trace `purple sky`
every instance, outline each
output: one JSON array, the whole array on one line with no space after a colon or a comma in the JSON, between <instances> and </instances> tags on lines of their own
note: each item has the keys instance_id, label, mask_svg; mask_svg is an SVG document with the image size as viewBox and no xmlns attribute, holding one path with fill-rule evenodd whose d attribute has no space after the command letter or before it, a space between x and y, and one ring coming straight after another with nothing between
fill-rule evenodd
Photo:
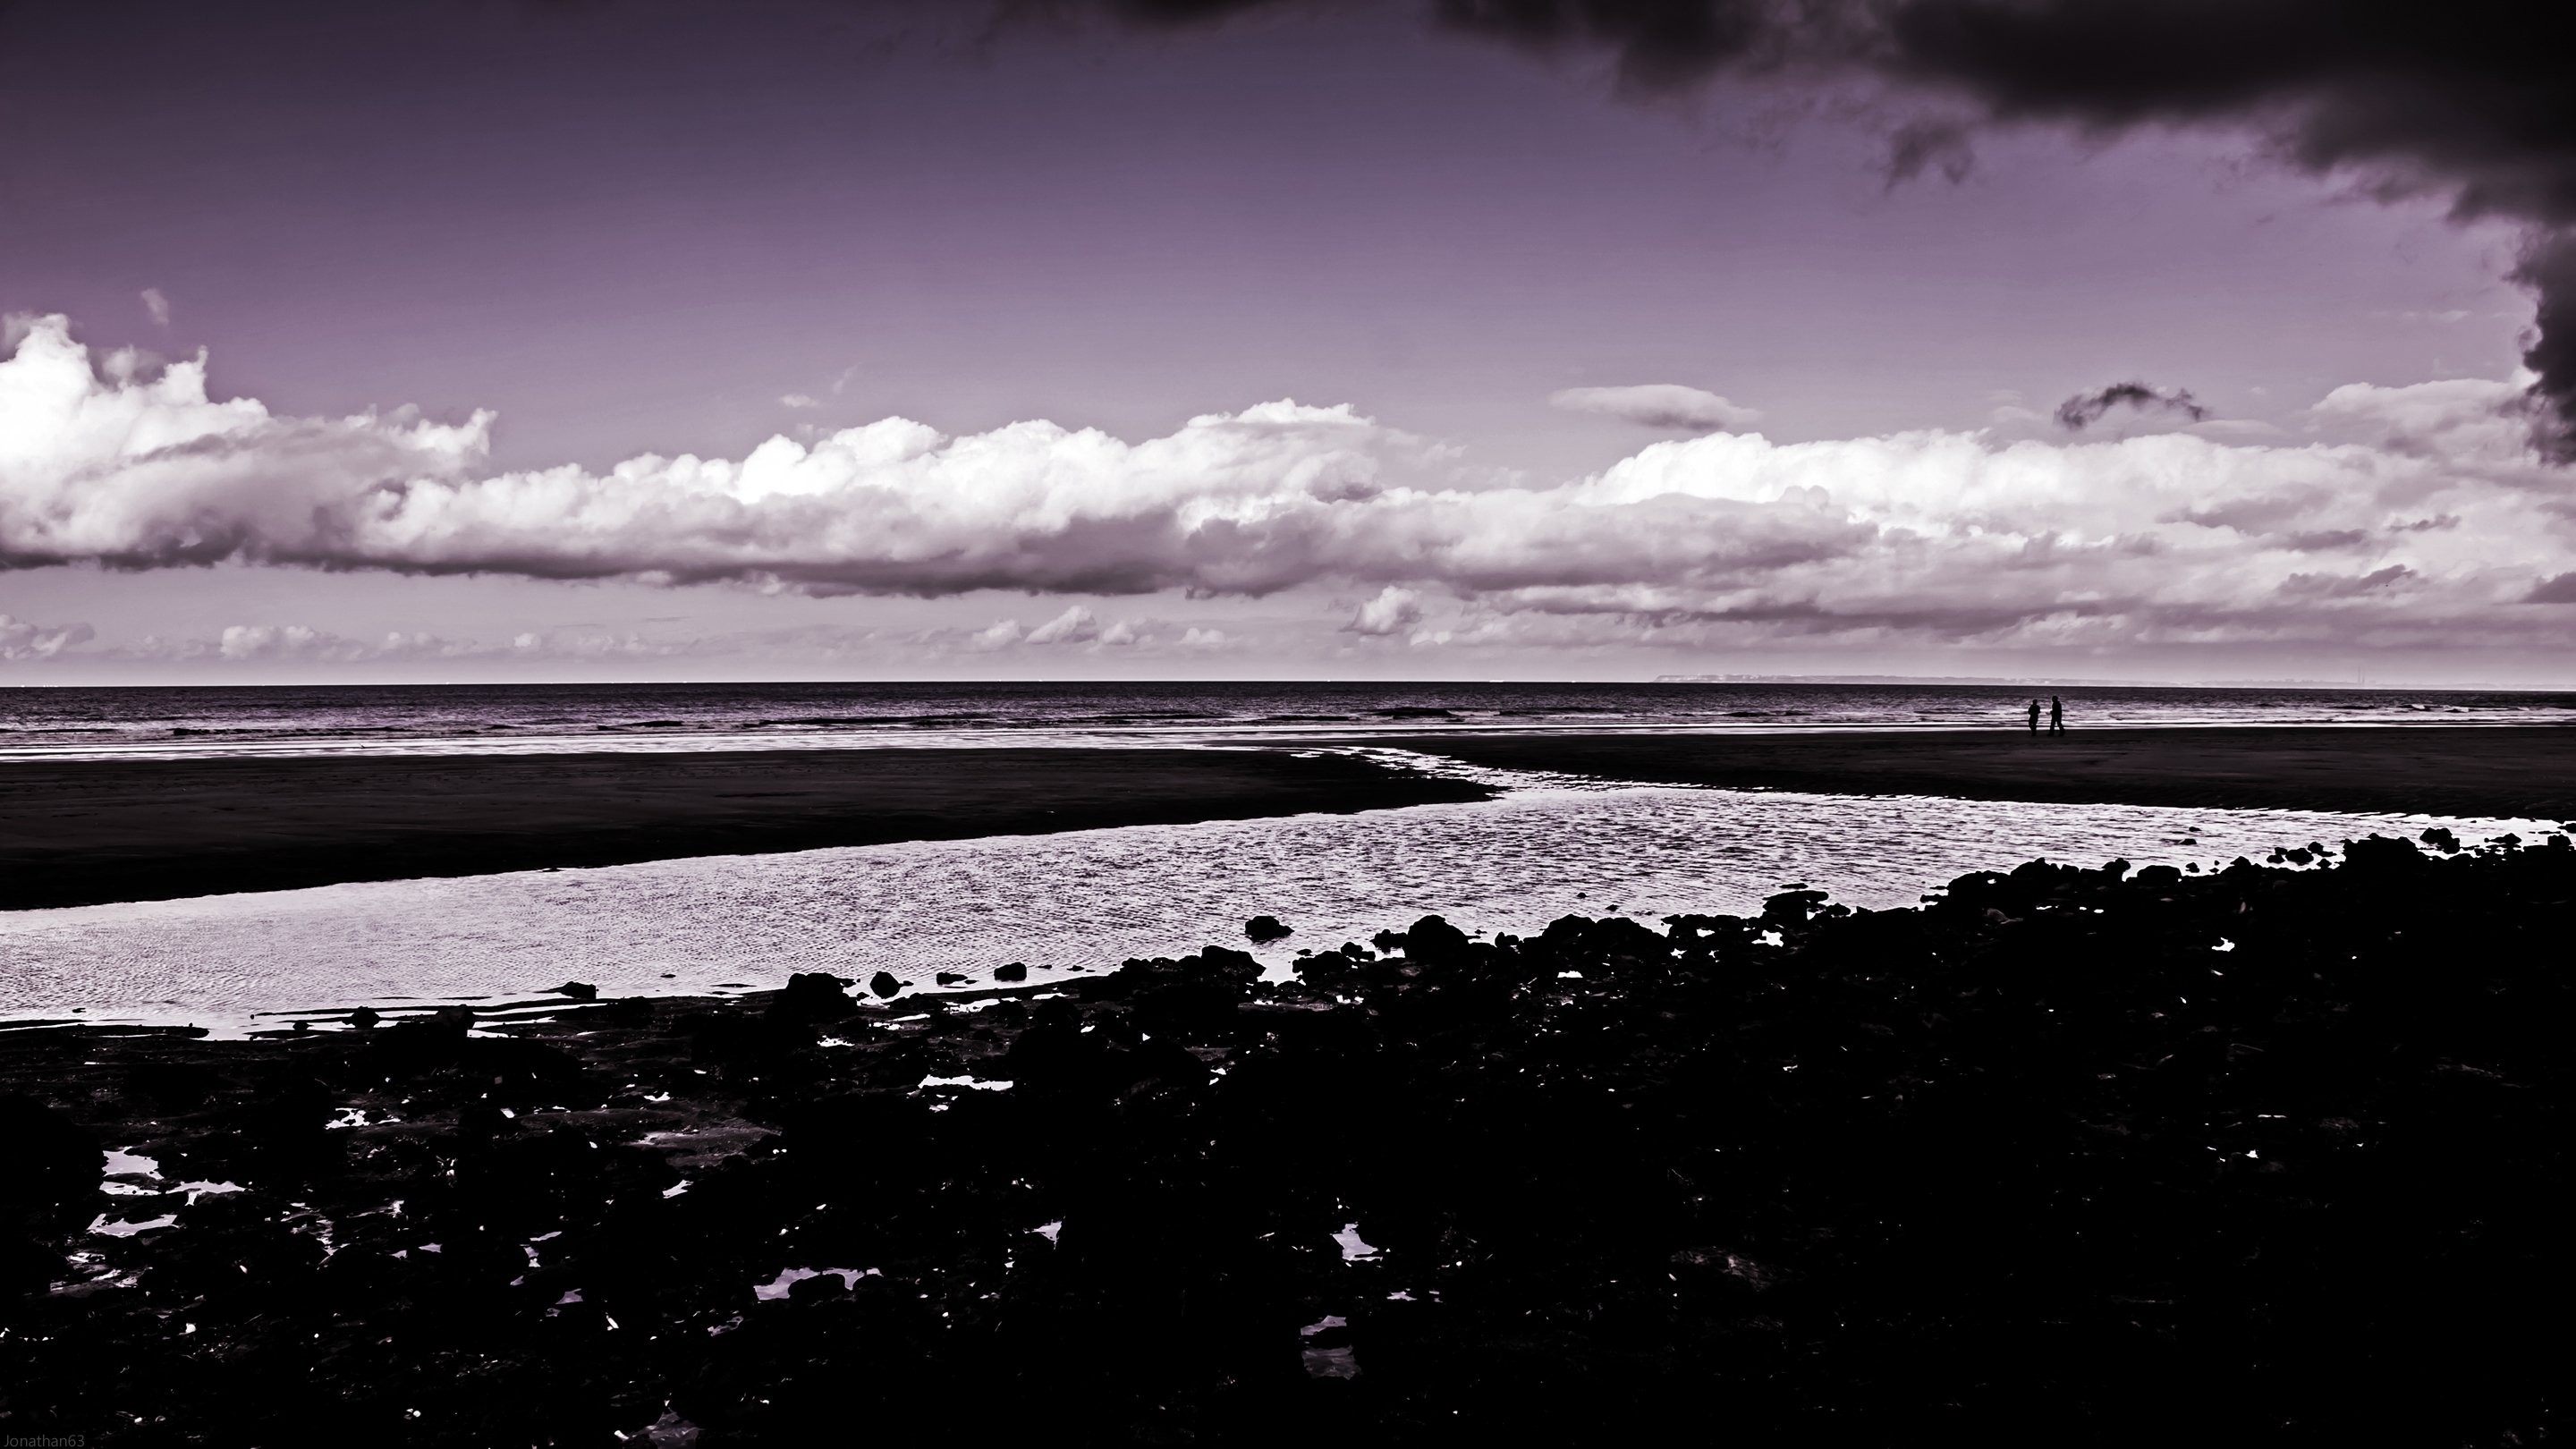
<instances>
[{"instance_id":1,"label":"purple sky","mask_svg":"<svg viewBox=\"0 0 2576 1449\"><path fill-rule=\"evenodd\" d=\"M1168 33L1076 23L939 30L958 8L808 3L153 5L25 0L0 12L0 311L15 315L0 404L0 682L585 677L1589 677L1837 671L2576 683L2576 548L2569 489L2509 421L2533 300L2509 281L2520 235L2506 220L2454 225L2446 193L2374 200L2367 175L2308 175L2246 130L1988 131L1966 178L1886 181L1887 131L1915 113L1851 87L1724 81L1693 97L1625 101L1585 53L1548 58L1423 26L1405 5L1299 8ZM2048 420L2060 400L2132 378L2192 392L2209 417L2119 408L2077 435Z\"/></svg>"}]
</instances>

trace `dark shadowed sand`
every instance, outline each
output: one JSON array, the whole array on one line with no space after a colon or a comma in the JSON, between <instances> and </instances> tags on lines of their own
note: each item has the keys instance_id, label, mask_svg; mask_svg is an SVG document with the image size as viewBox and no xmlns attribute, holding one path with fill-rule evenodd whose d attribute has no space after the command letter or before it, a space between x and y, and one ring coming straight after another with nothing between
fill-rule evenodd
<instances>
[{"instance_id":1,"label":"dark shadowed sand","mask_svg":"<svg viewBox=\"0 0 2576 1449\"><path fill-rule=\"evenodd\" d=\"M1484 787L1391 771L1359 759L1274 752L1021 748L23 763L0 766L0 908L31 908L686 857L1379 808L1487 797ZM2174 806L2386 811L2566 819L2576 815L2576 729L2419 727L2079 730L2055 737L2014 731L1781 735L1562 735L1371 740L1489 766L1735 788Z\"/></svg>"},{"instance_id":2,"label":"dark shadowed sand","mask_svg":"<svg viewBox=\"0 0 2576 1449\"><path fill-rule=\"evenodd\" d=\"M1365 809L1488 798L1484 787L1386 769L1355 758L1268 752L1015 748L578 755L247 759L9 764L0 768L0 907L19 909L307 887L333 883L618 864L672 858Z\"/></svg>"},{"instance_id":3,"label":"dark shadowed sand","mask_svg":"<svg viewBox=\"0 0 2576 1449\"><path fill-rule=\"evenodd\" d=\"M1572 772L1623 780L1829 793L1935 795L1955 798L2187 807L2370 811L2565 819L2576 813L2576 729L2404 727L2074 730L2055 736L2011 730L1739 736L1665 735L1416 738L1379 742L1494 767Z\"/></svg>"}]
</instances>

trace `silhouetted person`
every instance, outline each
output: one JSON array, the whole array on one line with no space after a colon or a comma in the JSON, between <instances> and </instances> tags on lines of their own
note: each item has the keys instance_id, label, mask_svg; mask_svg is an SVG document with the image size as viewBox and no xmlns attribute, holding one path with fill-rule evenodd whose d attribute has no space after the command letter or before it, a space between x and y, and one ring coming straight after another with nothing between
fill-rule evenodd
<instances>
[{"instance_id":1,"label":"silhouetted person","mask_svg":"<svg viewBox=\"0 0 2576 1449\"><path fill-rule=\"evenodd\" d=\"M2027 712L2029 732L2038 732L2040 727L2041 706L2037 699L2033 699L2029 702Z\"/></svg>"},{"instance_id":2,"label":"silhouetted person","mask_svg":"<svg viewBox=\"0 0 2576 1449\"><path fill-rule=\"evenodd\" d=\"M2065 728L2063 703L2059 697L2052 695L2050 699L2050 732L2063 732Z\"/></svg>"}]
</instances>

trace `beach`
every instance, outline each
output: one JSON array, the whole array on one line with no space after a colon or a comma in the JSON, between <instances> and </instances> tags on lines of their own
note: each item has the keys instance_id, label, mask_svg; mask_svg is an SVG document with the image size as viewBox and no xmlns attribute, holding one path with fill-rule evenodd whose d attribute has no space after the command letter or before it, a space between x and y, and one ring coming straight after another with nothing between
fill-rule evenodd
<instances>
[{"instance_id":1,"label":"beach","mask_svg":"<svg viewBox=\"0 0 2576 1449\"><path fill-rule=\"evenodd\" d=\"M1242 749L906 748L511 755L405 754L155 760L12 761L0 768L0 908L23 909L848 846L1377 809L1491 798L1491 787L1334 752L1323 741ZM2077 731L2055 736L2011 730L1913 732L1440 734L1350 741L1492 768L1727 789L2200 808L2321 810L2558 819L2576 817L2576 728L2192 728Z\"/></svg>"},{"instance_id":2,"label":"beach","mask_svg":"<svg viewBox=\"0 0 2576 1449\"><path fill-rule=\"evenodd\" d=\"M0 1267L16 1297L0 1360L14 1426L142 1443L332 1437L369 1442L814 1442L864 1417L874 1389L976 1408L887 1443L1630 1442L1676 1431L1778 1442L2531 1442L2551 1428L2548 1355L2521 1326L2559 1297L2545 1187L2563 1174L2564 939L2576 731L2420 728L1457 734L1215 749L933 748L16 761L0 774L0 857L18 905L124 902L12 917L13 969L99 1001L0 1032L0 1115L25 1169L0 1186ZM240 1040L113 1013L188 991L274 997ZM1122 963L1075 954L1121 938L1159 942ZM2451 817L2482 817L2489 843L2451 839Z\"/></svg>"},{"instance_id":3,"label":"beach","mask_svg":"<svg viewBox=\"0 0 2576 1449\"><path fill-rule=\"evenodd\" d=\"M527 755L428 754L125 761L12 761L0 767L0 908L24 909L302 888L336 883L610 865L652 860L1341 811L1489 798L1490 789L1455 779L1437 779L1347 756L1268 750L1011 748Z\"/></svg>"},{"instance_id":4,"label":"beach","mask_svg":"<svg viewBox=\"0 0 2576 1449\"><path fill-rule=\"evenodd\" d=\"M1931 795L1970 799L2151 805L2204 809L2283 809L2576 819L2576 729L2552 727L2420 727L2270 727L2070 730L2056 735L2016 729L1936 732L1844 731L1786 734L1663 734L1424 737L1380 742L1490 767L1571 772L1629 781L1862 795Z\"/></svg>"},{"instance_id":5,"label":"beach","mask_svg":"<svg viewBox=\"0 0 2576 1449\"><path fill-rule=\"evenodd\" d=\"M1925 906L1857 913L1790 890L1745 916L1564 917L1526 939L1432 918L1305 958L1283 983L1224 945L1042 987L991 987L951 1001L813 974L745 1001L574 1001L551 1023L474 1010L220 1043L169 1031L74 1028L0 1035L0 1108L20 1169L0 1184L14 1306L0 1355L13 1433L124 1442L813 1444L864 1426L882 1443L1636 1443L1677 1435L1771 1444L2540 1443L2558 1423L2546 1319L2565 1291L2553 1186L2564 1178L2567 843L2439 855L2376 836L2342 849L2206 874L2039 864L1960 878Z\"/></svg>"}]
</instances>

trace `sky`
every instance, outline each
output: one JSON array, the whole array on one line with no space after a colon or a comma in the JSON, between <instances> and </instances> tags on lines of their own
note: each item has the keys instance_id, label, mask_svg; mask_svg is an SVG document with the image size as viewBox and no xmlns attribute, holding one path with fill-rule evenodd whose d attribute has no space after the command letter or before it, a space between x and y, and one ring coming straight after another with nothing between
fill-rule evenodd
<instances>
[{"instance_id":1,"label":"sky","mask_svg":"<svg viewBox=\"0 0 2576 1449\"><path fill-rule=\"evenodd\" d=\"M2318 0L1817 3L1792 20L1740 1L907 3L902 0L397 0L349 5L14 0L0 25L0 684L531 679L1605 678L1840 673L2576 685L2575 348L2554 299L2576 295L2576 112L2514 8L2469 3L2440 31L2386 30L2402 9Z\"/></svg>"}]
</instances>

